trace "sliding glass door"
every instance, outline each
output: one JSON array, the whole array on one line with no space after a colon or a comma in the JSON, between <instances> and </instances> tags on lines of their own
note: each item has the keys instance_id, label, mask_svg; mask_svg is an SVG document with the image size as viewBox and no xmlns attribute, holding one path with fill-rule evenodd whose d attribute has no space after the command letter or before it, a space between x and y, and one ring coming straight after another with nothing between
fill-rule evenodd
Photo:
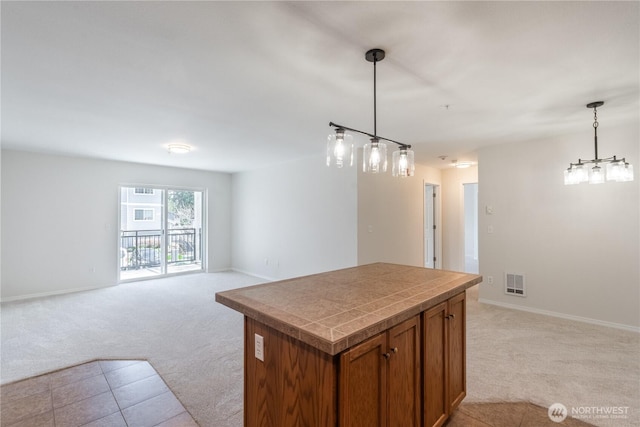
<instances>
[{"instance_id":1,"label":"sliding glass door","mask_svg":"<svg viewBox=\"0 0 640 427\"><path fill-rule=\"evenodd\" d=\"M186 190L167 190L167 241L166 245L167 251L167 273L175 273L185 271L202 270L202 192Z\"/></svg>"},{"instance_id":2,"label":"sliding glass door","mask_svg":"<svg viewBox=\"0 0 640 427\"><path fill-rule=\"evenodd\" d=\"M155 277L170 274L203 270L203 192L185 189L175 189L134 186L121 186L120 191L120 200L119 261L118 265L119 279L123 281Z\"/></svg>"}]
</instances>

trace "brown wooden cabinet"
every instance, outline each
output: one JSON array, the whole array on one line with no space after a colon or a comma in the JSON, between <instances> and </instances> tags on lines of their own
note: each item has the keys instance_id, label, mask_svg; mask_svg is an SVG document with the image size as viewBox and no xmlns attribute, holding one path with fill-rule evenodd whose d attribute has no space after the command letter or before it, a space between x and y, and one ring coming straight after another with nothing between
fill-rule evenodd
<instances>
[{"instance_id":1,"label":"brown wooden cabinet","mask_svg":"<svg viewBox=\"0 0 640 427\"><path fill-rule=\"evenodd\" d=\"M423 334L422 338L423 350L423 395L424 427L434 427L441 426L464 398L466 394L466 366L465 327L466 323L465 296L463 292L431 308L423 313Z\"/></svg>"},{"instance_id":2,"label":"brown wooden cabinet","mask_svg":"<svg viewBox=\"0 0 640 427\"><path fill-rule=\"evenodd\" d=\"M245 427L430 427L442 425L465 396L465 293L463 292L395 326L335 355L331 355L254 319L245 316ZM262 337L264 344L261 360L256 357L255 335Z\"/></svg>"},{"instance_id":3,"label":"brown wooden cabinet","mask_svg":"<svg viewBox=\"0 0 640 427\"><path fill-rule=\"evenodd\" d=\"M346 351L340 356L339 387L340 398L339 405L341 427L417 427L421 425L420 340L420 317L416 316Z\"/></svg>"}]
</instances>

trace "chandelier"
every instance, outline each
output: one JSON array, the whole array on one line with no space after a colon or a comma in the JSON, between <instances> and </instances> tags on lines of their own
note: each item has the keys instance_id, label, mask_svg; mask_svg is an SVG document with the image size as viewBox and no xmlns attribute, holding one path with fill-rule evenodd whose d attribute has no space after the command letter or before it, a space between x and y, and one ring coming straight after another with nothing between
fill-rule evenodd
<instances>
[{"instance_id":1,"label":"chandelier","mask_svg":"<svg viewBox=\"0 0 640 427\"><path fill-rule=\"evenodd\" d=\"M597 115L597 107L604 105L603 100L586 104L586 108L593 108L594 114L594 124L593 122L594 134L595 159L589 160L578 159L578 163L570 163L569 168L564 171L564 184L569 185L587 182L591 184L598 184L606 181L615 181L620 182L633 181L634 178L632 165L626 162L625 158L619 159L615 156L602 159L598 158L598 151L597 130L598 126Z\"/></svg>"},{"instance_id":2,"label":"chandelier","mask_svg":"<svg viewBox=\"0 0 640 427\"><path fill-rule=\"evenodd\" d=\"M404 177L413 176L415 170L414 153L410 145L405 144L377 135L376 84L376 63L385 58L385 52L381 49L371 49L365 53L365 59L373 64L374 77L373 81L374 103L374 127L373 134L330 122L329 125L335 129L335 133L329 135L327 143L327 166L334 166L340 168L344 166L352 166L354 162L354 151L353 138L347 131L359 133L370 137L370 143L364 145L362 166L364 172L375 173L383 173L387 171L387 144L381 141L386 141L398 145L398 150L392 153L392 176L397 177Z\"/></svg>"}]
</instances>

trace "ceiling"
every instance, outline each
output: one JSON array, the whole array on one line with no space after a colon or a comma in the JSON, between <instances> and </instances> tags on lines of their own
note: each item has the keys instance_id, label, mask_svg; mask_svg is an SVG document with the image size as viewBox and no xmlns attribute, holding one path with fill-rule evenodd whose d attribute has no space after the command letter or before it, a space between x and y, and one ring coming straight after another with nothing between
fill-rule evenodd
<instances>
[{"instance_id":1,"label":"ceiling","mask_svg":"<svg viewBox=\"0 0 640 427\"><path fill-rule=\"evenodd\" d=\"M377 65L377 126L379 135L413 145L419 163L441 168L453 159L474 160L479 147L517 141L534 141L560 134L583 133L590 145L592 113L584 107L590 101L605 100L598 114L602 128L639 119L640 10L638 2L134 2L19 2L1 1L1 66L2 148L232 172L249 170L323 154L330 121L373 133L373 66L363 58L368 48L384 48L387 57ZM194 148L186 155L167 154L166 145L181 140Z\"/></svg>"}]
</instances>

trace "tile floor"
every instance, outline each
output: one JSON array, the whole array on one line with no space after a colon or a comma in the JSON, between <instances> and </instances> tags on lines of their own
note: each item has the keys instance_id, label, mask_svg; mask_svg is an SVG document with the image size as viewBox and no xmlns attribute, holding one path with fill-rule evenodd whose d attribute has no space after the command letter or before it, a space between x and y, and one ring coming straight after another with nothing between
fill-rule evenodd
<instances>
[{"instance_id":1,"label":"tile floor","mask_svg":"<svg viewBox=\"0 0 640 427\"><path fill-rule=\"evenodd\" d=\"M196 423L148 362L139 360L100 360L1 386L1 422L2 427L174 427L198 427ZM523 402L511 403L463 403L447 422L444 427L553 427L561 425L568 427L586 427L591 425L579 420L568 418L559 424L551 421L548 417L546 408Z\"/></svg>"},{"instance_id":2,"label":"tile floor","mask_svg":"<svg viewBox=\"0 0 640 427\"><path fill-rule=\"evenodd\" d=\"M522 402L515 402L513 403L462 403L459 407L445 424L444 427L556 427L560 426L569 427L588 427L592 425L570 417L559 423L552 421L548 416L548 409L530 403Z\"/></svg>"},{"instance_id":3,"label":"tile floor","mask_svg":"<svg viewBox=\"0 0 640 427\"><path fill-rule=\"evenodd\" d=\"M145 427L159 426L164 427L198 427L196 423L150 364L141 360L100 360L1 386L1 405L0 426L5 427Z\"/></svg>"}]
</instances>

